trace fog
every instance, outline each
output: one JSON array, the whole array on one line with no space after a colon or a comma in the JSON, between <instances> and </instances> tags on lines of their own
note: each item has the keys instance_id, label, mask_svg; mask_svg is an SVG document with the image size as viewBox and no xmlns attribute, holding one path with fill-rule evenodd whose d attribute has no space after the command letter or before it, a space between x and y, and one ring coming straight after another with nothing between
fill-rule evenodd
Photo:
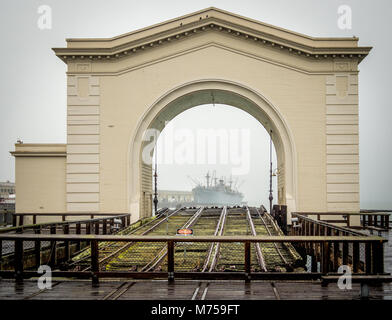
<instances>
[{"instance_id":1,"label":"fog","mask_svg":"<svg viewBox=\"0 0 392 320\"><path fill-rule=\"evenodd\" d=\"M269 185L269 173L270 169L269 158L270 141L268 132L255 118L240 109L225 105L204 105L192 108L180 114L167 124L159 137L157 146L158 152L157 158L158 168L158 189L173 190L190 190L200 182L205 185L207 171L211 176L214 170L218 179L224 177L228 183L231 178L239 191L244 194L244 200L250 205L263 205L268 207ZM205 132L209 133L210 150L206 143L197 144L197 140ZM273 147L272 153L273 169L277 168L275 151ZM273 180L274 199L277 199L276 186L276 176ZM174 140L172 149L169 142L165 143L166 139ZM172 153L174 157L168 157L167 153ZM217 140L216 147L211 143Z\"/></svg>"}]
</instances>

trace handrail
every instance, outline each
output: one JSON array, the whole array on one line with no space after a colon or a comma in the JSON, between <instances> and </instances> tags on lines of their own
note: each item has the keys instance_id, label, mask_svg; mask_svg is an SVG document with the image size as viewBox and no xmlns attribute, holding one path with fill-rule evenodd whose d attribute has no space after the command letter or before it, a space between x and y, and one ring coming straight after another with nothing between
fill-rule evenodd
<instances>
[{"instance_id":1,"label":"handrail","mask_svg":"<svg viewBox=\"0 0 392 320\"><path fill-rule=\"evenodd\" d=\"M131 215L132 214L123 214L121 215L113 216L97 218L80 220L65 221L53 222L49 222L38 224L33 224L17 226L6 228L4 228L0 229L0 233L5 233L13 231L26 230L35 229L45 227L56 225L57 226L63 226L63 225L90 223L96 222L104 220L109 220L119 218L127 217Z\"/></svg>"},{"instance_id":2,"label":"handrail","mask_svg":"<svg viewBox=\"0 0 392 320\"><path fill-rule=\"evenodd\" d=\"M374 210L369 210L369 212L367 211L353 212L292 212L292 214L309 215L349 215L353 216L372 215L391 215L392 211L388 210L384 210L378 211Z\"/></svg>"},{"instance_id":3,"label":"handrail","mask_svg":"<svg viewBox=\"0 0 392 320\"><path fill-rule=\"evenodd\" d=\"M366 236L366 234L358 231L355 231L351 229L339 226L336 226L324 221L320 220L315 220L303 215L296 213L292 212L292 217L297 217L304 220L312 223L317 224L336 230L350 233L354 235L362 236Z\"/></svg>"},{"instance_id":4,"label":"handrail","mask_svg":"<svg viewBox=\"0 0 392 320\"><path fill-rule=\"evenodd\" d=\"M114 241L125 242L129 241L148 242L165 242L169 241L178 242L251 242L255 243L260 242L290 242L294 243L299 242L354 242L372 242L376 241L383 243L389 241L385 238L376 236L347 236L343 237L337 236L195 236L191 237L175 236L150 236L128 235L82 235L42 234L38 235L32 234L0 234L0 240L15 240L30 241L34 240L45 241L62 241L66 240L73 241Z\"/></svg>"},{"instance_id":5,"label":"handrail","mask_svg":"<svg viewBox=\"0 0 392 320\"><path fill-rule=\"evenodd\" d=\"M83 212L69 212L49 213L42 213L36 212L38 213L12 213L13 215L18 216L35 216L33 215L40 216L89 216L93 215L96 216L111 216L122 215L131 214L129 213L111 213Z\"/></svg>"}]
</instances>

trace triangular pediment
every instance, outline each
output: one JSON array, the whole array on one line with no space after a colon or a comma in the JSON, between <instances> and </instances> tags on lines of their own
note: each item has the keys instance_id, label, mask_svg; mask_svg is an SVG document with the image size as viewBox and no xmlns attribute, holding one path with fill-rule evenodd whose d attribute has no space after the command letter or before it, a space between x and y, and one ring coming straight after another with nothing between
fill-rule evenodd
<instances>
[{"instance_id":1,"label":"triangular pediment","mask_svg":"<svg viewBox=\"0 0 392 320\"><path fill-rule=\"evenodd\" d=\"M354 37L348 38L316 38L301 34L244 17L219 9L211 7L180 17L112 38L98 39L100 38L67 39L67 48L54 48L55 54L64 61L78 59L102 60L106 59L111 60L131 55L134 53L159 47L166 43L192 37L192 35L207 32L221 32L246 39L267 46L274 47L278 50L287 50L288 53L302 55L314 59L331 57L348 58L355 58L361 61L370 51L372 47L358 47L358 38Z\"/></svg>"}]
</instances>

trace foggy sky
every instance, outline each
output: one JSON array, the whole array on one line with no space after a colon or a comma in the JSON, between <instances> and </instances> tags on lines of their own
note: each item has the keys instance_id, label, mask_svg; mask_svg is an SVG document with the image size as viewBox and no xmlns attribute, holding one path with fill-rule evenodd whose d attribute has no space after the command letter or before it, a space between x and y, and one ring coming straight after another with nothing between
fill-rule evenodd
<instances>
[{"instance_id":1,"label":"foggy sky","mask_svg":"<svg viewBox=\"0 0 392 320\"><path fill-rule=\"evenodd\" d=\"M392 13L391 1L333 1L248 0L194 1L129 1L70 0L66 1L44 0L3 0L0 15L1 50L0 121L0 180L14 180L14 160L9 153L17 139L21 138L25 143L66 143L66 86L65 65L54 54L50 48L65 46L65 38L80 37L111 37L208 7L213 6L284 28L313 36L359 36L360 45L374 47L370 54L360 65L359 91L360 117L360 168L361 208L392 208L391 186L392 176L390 165L391 160L392 110L389 98L391 66L389 61L391 48L390 34ZM350 5L353 13L352 30L340 30L337 25L337 7L343 4ZM41 30L37 27L38 7L44 4L52 7L53 19L52 30ZM265 169L268 165L268 160L254 157L263 162L259 165ZM252 189L244 184L243 191ZM254 176L262 175L261 170Z\"/></svg>"}]
</instances>

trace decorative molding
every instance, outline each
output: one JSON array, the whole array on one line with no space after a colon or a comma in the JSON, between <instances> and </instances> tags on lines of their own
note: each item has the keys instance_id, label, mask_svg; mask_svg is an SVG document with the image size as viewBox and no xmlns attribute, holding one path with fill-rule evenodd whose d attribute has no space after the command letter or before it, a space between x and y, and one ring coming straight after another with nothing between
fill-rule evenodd
<instances>
[{"instance_id":1,"label":"decorative molding","mask_svg":"<svg viewBox=\"0 0 392 320\"><path fill-rule=\"evenodd\" d=\"M280 51L284 50L293 55L300 55L312 59L343 59L349 62L337 62L335 65L338 71L344 71L339 68L351 68L350 59L356 58L360 62L370 51L372 47L363 47L343 45L341 46L327 46L331 41L340 42L356 42L358 38L313 38L293 33L283 29L279 29L281 34L287 34L286 38L282 35L278 36L272 32L268 33L246 25L245 18L240 17L241 22L232 22L229 13L213 8L210 16L199 20L195 13L195 20L175 26L169 26L163 31L153 33L145 31L145 35L141 32L140 37L129 40L124 43L117 45L111 45L113 39L88 39L68 40L73 43L80 42L96 42L101 43L100 47L95 46L91 47L75 46L64 48L53 48L57 56L65 62L70 61L78 61L80 65L85 65L80 61L86 61L86 69L88 62L95 61L111 61L134 55L139 52L144 52L147 50L152 50L163 45L202 33L207 32L223 32L237 38L256 43L273 48ZM258 24L273 31L278 28L266 25L258 22ZM289 39L294 34L296 39L305 39L302 42ZM214 17L214 12L220 16L224 15L226 18ZM153 25L150 29L154 29Z\"/></svg>"}]
</instances>

